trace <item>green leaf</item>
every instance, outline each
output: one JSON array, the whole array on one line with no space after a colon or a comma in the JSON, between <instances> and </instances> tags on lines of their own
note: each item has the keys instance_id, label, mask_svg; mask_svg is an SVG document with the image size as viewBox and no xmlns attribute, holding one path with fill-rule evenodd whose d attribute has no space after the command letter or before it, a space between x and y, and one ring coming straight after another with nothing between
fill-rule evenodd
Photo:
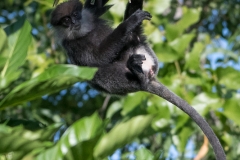
<instances>
[{"instance_id":1,"label":"green leaf","mask_svg":"<svg viewBox=\"0 0 240 160\"><path fill-rule=\"evenodd\" d=\"M0 56L0 68L5 65L5 64L7 60L7 58L1 55ZM1 78L0 77L0 79L1 79ZM1 84L0 83L0 85L1 85Z\"/></svg>"},{"instance_id":2,"label":"green leaf","mask_svg":"<svg viewBox=\"0 0 240 160\"><path fill-rule=\"evenodd\" d=\"M150 10L155 14L162 14L166 9L170 7L170 4L171 0L151 0L155 2L147 3L146 7L147 9L145 10L149 10L150 12Z\"/></svg>"},{"instance_id":3,"label":"green leaf","mask_svg":"<svg viewBox=\"0 0 240 160\"><path fill-rule=\"evenodd\" d=\"M153 43L153 44L162 42L163 40L163 36L161 32L158 27L157 27L151 23L145 23L146 25L144 27L144 33L149 36L147 36L148 41Z\"/></svg>"},{"instance_id":4,"label":"green leaf","mask_svg":"<svg viewBox=\"0 0 240 160\"><path fill-rule=\"evenodd\" d=\"M183 34L184 30L185 30L198 21L199 21L201 10L199 9L189 9L185 7L183 7L183 17L175 24L168 24L166 27L166 36L168 41L170 42L172 41Z\"/></svg>"},{"instance_id":5,"label":"green leaf","mask_svg":"<svg viewBox=\"0 0 240 160\"><path fill-rule=\"evenodd\" d=\"M169 42L173 41L175 39L181 35L182 33L179 29L177 25L175 24L167 24L166 27L166 37Z\"/></svg>"},{"instance_id":6,"label":"green leaf","mask_svg":"<svg viewBox=\"0 0 240 160\"><path fill-rule=\"evenodd\" d=\"M45 127L45 125L37 121L24 120L20 119L7 119L5 120L0 122L1 123L3 123L7 125L8 126L14 127L17 126L21 125L22 126L26 129L33 131L40 129L44 127Z\"/></svg>"},{"instance_id":7,"label":"green leaf","mask_svg":"<svg viewBox=\"0 0 240 160\"><path fill-rule=\"evenodd\" d=\"M1 143L0 148L0 153L5 154L11 152L13 152L13 159L22 159L22 157L28 154L35 149L40 148L47 147L53 143L50 140L53 136L55 132L59 129L60 125L61 124L56 124L46 128L38 130L33 132L25 129L22 127L13 127L15 128L8 127L4 125L0 125L0 139Z\"/></svg>"},{"instance_id":8,"label":"green leaf","mask_svg":"<svg viewBox=\"0 0 240 160\"><path fill-rule=\"evenodd\" d=\"M218 78L220 84L224 85L229 89L236 89L234 90L240 89L240 72L236 70L231 67L226 67L228 68L218 68L216 71Z\"/></svg>"},{"instance_id":9,"label":"green leaf","mask_svg":"<svg viewBox=\"0 0 240 160\"><path fill-rule=\"evenodd\" d=\"M162 100L158 97L157 97L149 99L152 100L147 104L149 105L147 109L148 113L155 114L156 116L154 120L153 121L152 126L154 130L158 131L163 128L169 126L170 121L171 117L170 113L169 108L166 104L166 101L164 100Z\"/></svg>"},{"instance_id":10,"label":"green leaf","mask_svg":"<svg viewBox=\"0 0 240 160\"><path fill-rule=\"evenodd\" d=\"M183 127L179 135L180 144L178 145L179 151L183 153L185 151L186 145L188 141L191 136L193 131L192 128L188 127L184 126L186 127Z\"/></svg>"},{"instance_id":11,"label":"green leaf","mask_svg":"<svg viewBox=\"0 0 240 160\"><path fill-rule=\"evenodd\" d=\"M99 138L103 133L103 124L99 117L98 118L97 114L94 114L90 117L86 117L77 121L67 129L67 130L55 146L45 151L40 153L36 158L38 160L50 160L48 159L55 160L62 159L73 160L77 159L78 160L89 160L93 159L93 149L95 146Z\"/></svg>"},{"instance_id":12,"label":"green leaf","mask_svg":"<svg viewBox=\"0 0 240 160\"><path fill-rule=\"evenodd\" d=\"M47 6L43 8L42 9L46 10L52 8L54 4L55 7L58 3L59 4L59 0L56 0L56 3L53 4L53 0L52 1L48 0L34 0L35 1L44 6ZM32 0L29 0L23 4L26 6L29 5L32 1ZM64 2L62 0L60 2Z\"/></svg>"},{"instance_id":13,"label":"green leaf","mask_svg":"<svg viewBox=\"0 0 240 160\"><path fill-rule=\"evenodd\" d=\"M0 28L0 38L1 36L0 43L0 50L1 52L7 40L7 38L6 34L2 28Z\"/></svg>"},{"instance_id":14,"label":"green leaf","mask_svg":"<svg viewBox=\"0 0 240 160\"><path fill-rule=\"evenodd\" d=\"M200 114L203 116L207 114L208 113L210 109L216 109L221 107L221 102L219 98L214 95L207 93L202 93L198 95L192 100L192 105L198 112Z\"/></svg>"},{"instance_id":15,"label":"green leaf","mask_svg":"<svg viewBox=\"0 0 240 160\"><path fill-rule=\"evenodd\" d=\"M133 118L126 122L123 122L114 127L110 132L103 136L103 137L97 145L94 151L94 157L97 158L103 158L107 156L112 154L115 150L131 142L135 138L139 136L146 128L150 126L152 121L154 117L153 115L148 115L146 116L137 116Z\"/></svg>"},{"instance_id":16,"label":"green leaf","mask_svg":"<svg viewBox=\"0 0 240 160\"><path fill-rule=\"evenodd\" d=\"M134 153L136 159L141 160L139 159L148 160L153 160L154 159L154 155L151 153L152 152L147 149L143 147L139 149Z\"/></svg>"},{"instance_id":17,"label":"green leaf","mask_svg":"<svg viewBox=\"0 0 240 160\"><path fill-rule=\"evenodd\" d=\"M196 8L190 8L185 7L181 8L183 9L183 15L182 19L177 22L177 27L179 27L179 30L182 31L183 31L188 28L192 25L199 21L201 10L200 8L194 9Z\"/></svg>"},{"instance_id":18,"label":"green leaf","mask_svg":"<svg viewBox=\"0 0 240 160\"><path fill-rule=\"evenodd\" d=\"M173 41L169 43L169 44L173 50L174 50L182 57L184 54L184 52L187 48L192 40L195 36L195 34L184 34L184 35L178 38L177 38Z\"/></svg>"},{"instance_id":19,"label":"green leaf","mask_svg":"<svg viewBox=\"0 0 240 160\"><path fill-rule=\"evenodd\" d=\"M155 52L159 60L159 61L164 62L173 62L180 58L180 54L179 54L168 45L165 43L158 43L154 45L153 49Z\"/></svg>"},{"instance_id":20,"label":"green leaf","mask_svg":"<svg viewBox=\"0 0 240 160\"><path fill-rule=\"evenodd\" d=\"M147 99L146 98L146 93L142 92L136 92L138 93L133 93L128 95L125 99L123 106L123 109L121 113L123 115L127 115L129 113L141 104L142 104L143 100Z\"/></svg>"},{"instance_id":21,"label":"green leaf","mask_svg":"<svg viewBox=\"0 0 240 160\"><path fill-rule=\"evenodd\" d=\"M192 33L190 34L185 34L176 39L169 43L156 43L153 48L156 53L157 56L160 61L165 62L173 62L179 59L184 56L185 50L188 48L189 44L195 36L196 35Z\"/></svg>"},{"instance_id":22,"label":"green leaf","mask_svg":"<svg viewBox=\"0 0 240 160\"><path fill-rule=\"evenodd\" d=\"M87 80L91 80L93 77L97 69L85 67L79 67L72 65L56 65L51 67L37 77L23 83L18 86L9 93L0 103L0 109L3 109L8 106L12 106L21 103L40 97L44 95L54 93L66 88L70 87L72 85L77 82Z\"/></svg>"},{"instance_id":23,"label":"green leaf","mask_svg":"<svg viewBox=\"0 0 240 160\"><path fill-rule=\"evenodd\" d=\"M223 114L234 122L238 125L240 126L240 121L239 117L240 109L240 102L239 97L234 97L234 98L227 100L223 106L224 106L224 110Z\"/></svg>"},{"instance_id":24,"label":"green leaf","mask_svg":"<svg viewBox=\"0 0 240 160\"><path fill-rule=\"evenodd\" d=\"M28 48L31 41L31 27L30 25L26 20L23 26L20 30L18 34L17 38L11 48L8 58L2 71L1 70L0 81L0 89L8 86L8 84L17 79L20 75L22 71L17 69L22 65L23 65L26 59Z\"/></svg>"},{"instance_id":25,"label":"green leaf","mask_svg":"<svg viewBox=\"0 0 240 160\"><path fill-rule=\"evenodd\" d=\"M122 108L123 104L123 103L119 101L116 101L110 105L107 111L106 118L112 119L110 118L118 111Z\"/></svg>"},{"instance_id":26,"label":"green leaf","mask_svg":"<svg viewBox=\"0 0 240 160\"><path fill-rule=\"evenodd\" d=\"M203 51L204 47L204 45L200 42L196 42L194 45L193 49L192 50L189 54L187 54L186 58L185 69L196 70L197 72L200 68L200 56Z\"/></svg>"},{"instance_id":27,"label":"green leaf","mask_svg":"<svg viewBox=\"0 0 240 160\"><path fill-rule=\"evenodd\" d=\"M176 123L176 128L175 126L172 130L172 133L176 133L177 132L183 128L185 127L185 125L189 120L190 119L189 116L184 113L182 113L182 114L178 116L176 120L177 120Z\"/></svg>"}]
</instances>

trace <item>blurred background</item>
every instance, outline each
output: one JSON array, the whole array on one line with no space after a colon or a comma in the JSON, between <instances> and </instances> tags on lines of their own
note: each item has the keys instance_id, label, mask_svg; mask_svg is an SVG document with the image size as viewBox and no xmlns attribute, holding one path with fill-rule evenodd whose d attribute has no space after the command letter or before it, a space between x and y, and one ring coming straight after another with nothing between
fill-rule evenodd
<instances>
[{"instance_id":1,"label":"blurred background","mask_svg":"<svg viewBox=\"0 0 240 160\"><path fill-rule=\"evenodd\" d=\"M91 79L96 70L87 68L72 66L54 37L49 21L52 8L53 0L0 0L0 143L0 159L50 159L58 159L56 157L63 159L84 159L92 159L101 157L107 159L193 159L201 152L203 159L215 159L213 151L199 128L188 116L171 104L164 100L151 94L140 92L130 94L124 97L111 96L100 93L90 88L85 80ZM151 22L144 21L144 31L147 36L149 44L154 50L159 60L160 68L158 76L159 80L171 90L191 104L208 122L220 140L227 155L227 159L236 160L240 157L240 61L240 0L153 0L144 2L144 9L150 12L153 17ZM109 20L114 28L122 21L127 0L109 0L108 4L115 4L102 18ZM108 139L107 144L100 143L104 138ZM83 139L79 136L84 134L87 138ZM150 115L158 115L150 120ZM71 142L69 137L73 138L75 142ZM63 150L63 146L67 147L67 151ZM140 122L137 118L143 118ZM133 129L132 133L129 129Z\"/></svg>"}]
</instances>

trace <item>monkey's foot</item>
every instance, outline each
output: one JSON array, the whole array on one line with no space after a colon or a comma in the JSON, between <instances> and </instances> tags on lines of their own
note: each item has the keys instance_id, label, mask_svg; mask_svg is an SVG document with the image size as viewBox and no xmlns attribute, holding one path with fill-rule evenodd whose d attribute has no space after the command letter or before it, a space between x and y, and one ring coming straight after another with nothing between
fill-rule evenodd
<instances>
[{"instance_id":1,"label":"monkey's foot","mask_svg":"<svg viewBox=\"0 0 240 160\"><path fill-rule=\"evenodd\" d=\"M151 20L152 16L149 12L138 9L139 10L135 11L133 15L137 16L140 20L140 22L144 20Z\"/></svg>"},{"instance_id":2,"label":"monkey's foot","mask_svg":"<svg viewBox=\"0 0 240 160\"><path fill-rule=\"evenodd\" d=\"M144 74L143 70L142 69L142 65L144 60L146 60L145 56L140 54L134 54L132 55L131 55L127 63L127 67L133 72L136 73L136 72Z\"/></svg>"}]
</instances>

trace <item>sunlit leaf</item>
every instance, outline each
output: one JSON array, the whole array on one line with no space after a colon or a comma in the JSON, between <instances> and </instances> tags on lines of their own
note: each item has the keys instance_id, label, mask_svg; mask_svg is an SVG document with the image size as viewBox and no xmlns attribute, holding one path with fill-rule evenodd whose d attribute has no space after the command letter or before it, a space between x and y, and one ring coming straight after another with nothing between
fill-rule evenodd
<instances>
[{"instance_id":1,"label":"sunlit leaf","mask_svg":"<svg viewBox=\"0 0 240 160\"><path fill-rule=\"evenodd\" d=\"M0 38L1 36L0 43L0 52L2 50L4 45L6 42L7 38L6 34L2 28L0 28Z\"/></svg>"},{"instance_id":2,"label":"sunlit leaf","mask_svg":"<svg viewBox=\"0 0 240 160\"><path fill-rule=\"evenodd\" d=\"M189 9L185 7L183 7L183 17L175 24L168 24L166 27L166 36L168 40L170 42L182 35L184 31L199 20L201 11L200 9Z\"/></svg>"},{"instance_id":3,"label":"sunlit leaf","mask_svg":"<svg viewBox=\"0 0 240 160\"><path fill-rule=\"evenodd\" d=\"M240 89L240 72L236 70L231 67L226 67L228 68L218 68L216 72L217 72L218 80L219 78L219 83L225 85L227 88L232 89Z\"/></svg>"},{"instance_id":4,"label":"sunlit leaf","mask_svg":"<svg viewBox=\"0 0 240 160\"><path fill-rule=\"evenodd\" d=\"M152 124L152 127L156 130L162 129L163 128L169 126L170 121L171 117L169 109L167 105L167 102L158 97L154 97L156 98L151 98L151 101L148 102L148 107L147 109L148 113L155 114L156 116Z\"/></svg>"},{"instance_id":5,"label":"sunlit leaf","mask_svg":"<svg viewBox=\"0 0 240 160\"><path fill-rule=\"evenodd\" d=\"M179 54L173 49L168 45L166 44L158 43L154 45L154 48L153 48L156 53L157 56L159 61L164 62L173 62L180 58L182 56Z\"/></svg>"},{"instance_id":6,"label":"sunlit leaf","mask_svg":"<svg viewBox=\"0 0 240 160\"><path fill-rule=\"evenodd\" d=\"M180 144L178 146L180 152L184 152L186 147L186 145L188 141L192 134L193 130L189 127L185 127L187 126L183 127L179 135Z\"/></svg>"},{"instance_id":7,"label":"sunlit leaf","mask_svg":"<svg viewBox=\"0 0 240 160\"><path fill-rule=\"evenodd\" d=\"M183 9L183 15L182 19L177 22L177 28L178 26L180 30L183 31L195 23L199 21L200 16L201 12L201 9L199 8L190 8L185 7L181 8Z\"/></svg>"},{"instance_id":8,"label":"sunlit leaf","mask_svg":"<svg viewBox=\"0 0 240 160\"><path fill-rule=\"evenodd\" d=\"M212 94L206 93L202 93L198 95L192 100L192 106L197 110L199 114L203 115L203 116L208 113L210 109L216 109L221 107L221 102L219 98Z\"/></svg>"},{"instance_id":9,"label":"sunlit leaf","mask_svg":"<svg viewBox=\"0 0 240 160\"><path fill-rule=\"evenodd\" d=\"M199 42L195 43L193 48L191 52L187 55L186 61L185 68L193 70L199 70L200 68L200 56L204 48L203 44Z\"/></svg>"},{"instance_id":10,"label":"sunlit leaf","mask_svg":"<svg viewBox=\"0 0 240 160\"><path fill-rule=\"evenodd\" d=\"M126 122L123 122L115 126L110 132L103 136L103 137L97 145L94 151L94 157L99 158L103 158L107 156L112 154L116 149L122 147L127 144L131 142L134 138L138 137L147 127L149 127L154 117L153 115L149 115L145 116L138 116L133 118Z\"/></svg>"},{"instance_id":11,"label":"sunlit leaf","mask_svg":"<svg viewBox=\"0 0 240 160\"><path fill-rule=\"evenodd\" d=\"M146 100L146 94L143 92L136 92L138 93L129 94L126 98L123 104L123 109L121 113L123 115L125 115L132 111L133 109L137 107L142 103L145 98Z\"/></svg>"},{"instance_id":12,"label":"sunlit leaf","mask_svg":"<svg viewBox=\"0 0 240 160\"><path fill-rule=\"evenodd\" d=\"M4 125L0 125L0 136L1 142L0 149L0 153L4 153L13 152L13 159L20 159L24 156L28 154L33 150L39 148L48 147L52 145L52 143L50 140L53 136L55 132L59 129L60 125L61 124L56 124L33 132L25 129L22 127L13 127L15 128L8 127Z\"/></svg>"},{"instance_id":13,"label":"sunlit leaf","mask_svg":"<svg viewBox=\"0 0 240 160\"><path fill-rule=\"evenodd\" d=\"M185 125L190 119L190 117L184 113L183 113L177 117L176 120L176 125L173 129L172 132L175 133L182 129Z\"/></svg>"},{"instance_id":14,"label":"sunlit leaf","mask_svg":"<svg viewBox=\"0 0 240 160\"><path fill-rule=\"evenodd\" d=\"M94 114L90 117L86 117L79 120L69 127L61 138L54 147L50 148L45 151L40 153L37 157L36 159L39 160L49 160L49 159L53 160L64 159L64 158L70 160L89 160L93 159L93 149L98 141L99 137L103 132L103 124L102 122L97 115L98 114Z\"/></svg>"},{"instance_id":15,"label":"sunlit leaf","mask_svg":"<svg viewBox=\"0 0 240 160\"><path fill-rule=\"evenodd\" d=\"M175 39L181 35L182 33L177 26L178 25L172 24L168 24L166 27L166 37L169 42L173 41Z\"/></svg>"},{"instance_id":16,"label":"sunlit leaf","mask_svg":"<svg viewBox=\"0 0 240 160\"><path fill-rule=\"evenodd\" d=\"M84 67L79 67L72 65L56 65L51 67L37 77L23 83L18 86L9 93L0 103L0 109L2 109L8 106L12 106L21 103L40 97L44 95L54 93L66 88L70 87L72 85L77 82L87 80L91 80L93 77L97 69Z\"/></svg>"},{"instance_id":17,"label":"sunlit leaf","mask_svg":"<svg viewBox=\"0 0 240 160\"><path fill-rule=\"evenodd\" d=\"M181 55L179 56L183 56L184 54L184 52L187 48L192 40L195 36L195 34L184 34L184 35L178 38L177 38L173 41L168 44L172 47L173 51L174 50L179 54Z\"/></svg>"},{"instance_id":18,"label":"sunlit leaf","mask_svg":"<svg viewBox=\"0 0 240 160\"><path fill-rule=\"evenodd\" d=\"M31 27L30 25L26 20L23 26L20 30L16 40L12 46L11 45L11 50L8 56L8 58L2 71L1 70L0 81L0 89L5 87L14 80L18 78L21 72L21 69L19 72L18 68L22 65L23 65L26 59L27 53L28 48L31 41L31 31L30 33Z\"/></svg>"},{"instance_id":19,"label":"sunlit leaf","mask_svg":"<svg viewBox=\"0 0 240 160\"><path fill-rule=\"evenodd\" d=\"M147 10L151 10L153 13L151 14L162 14L166 9L170 7L170 4L171 0L152 0L152 1L151 3L147 3L146 6Z\"/></svg>"},{"instance_id":20,"label":"sunlit leaf","mask_svg":"<svg viewBox=\"0 0 240 160\"><path fill-rule=\"evenodd\" d=\"M234 121L233 122L240 126L240 121L239 117L240 109L240 98L235 97L235 98L230 99L225 102L224 105L224 110L223 114L230 119Z\"/></svg>"},{"instance_id":21,"label":"sunlit leaf","mask_svg":"<svg viewBox=\"0 0 240 160\"><path fill-rule=\"evenodd\" d=\"M110 105L107 111L106 118L110 118L118 111L122 108L123 105L124 104L119 101L116 101Z\"/></svg>"},{"instance_id":22,"label":"sunlit leaf","mask_svg":"<svg viewBox=\"0 0 240 160\"><path fill-rule=\"evenodd\" d=\"M147 149L143 147L139 149L134 153L134 154L136 158L137 159L152 160L154 159L154 155Z\"/></svg>"}]
</instances>

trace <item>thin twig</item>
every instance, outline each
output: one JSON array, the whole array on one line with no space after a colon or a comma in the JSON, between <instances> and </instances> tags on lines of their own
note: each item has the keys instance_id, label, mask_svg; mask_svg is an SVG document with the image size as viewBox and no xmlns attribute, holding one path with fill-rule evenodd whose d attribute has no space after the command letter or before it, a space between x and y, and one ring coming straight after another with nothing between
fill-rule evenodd
<instances>
[{"instance_id":1,"label":"thin twig","mask_svg":"<svg viewBox=\"0 0 240 160\"><path fill-rule=\"evenodd\" d=\"M110 100L111 96L112 95L107 95L105 98L105 99L102 106L99 110L99 115L103 118L104 118L104 114Z\"/></svg>"}]
</instances>

